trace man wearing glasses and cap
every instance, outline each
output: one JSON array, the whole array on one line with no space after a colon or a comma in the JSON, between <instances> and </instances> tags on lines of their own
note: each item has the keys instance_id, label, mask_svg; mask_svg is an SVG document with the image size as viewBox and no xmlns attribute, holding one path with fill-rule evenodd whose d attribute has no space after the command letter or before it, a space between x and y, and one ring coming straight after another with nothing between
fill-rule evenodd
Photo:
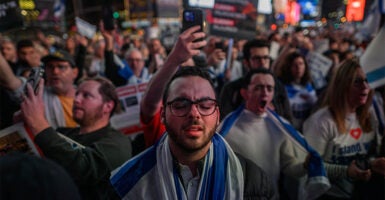
<instances>
[{"instance_id":1,"label":"man wearing glasses and cap","mask_svg":"<svg viewBox=\"0 0 385 200\"><path fill-rule=\"evenodd\" d=\"M45 115L50 124L55 128L60 127L76 127L77 123L72 118L72 107L76 89L74 85L74 82L78 74L78 69L73 59L69 53L65 51L60 50L41 58L45 66L45 71L47 86L44 92L44 101L46 104ZM14 74L2 55L0 55L0 85L11 91L9 93L15 101L21 102L25 91L26 79L22 77L18 77Z\"/></svg>"}]
</instances>

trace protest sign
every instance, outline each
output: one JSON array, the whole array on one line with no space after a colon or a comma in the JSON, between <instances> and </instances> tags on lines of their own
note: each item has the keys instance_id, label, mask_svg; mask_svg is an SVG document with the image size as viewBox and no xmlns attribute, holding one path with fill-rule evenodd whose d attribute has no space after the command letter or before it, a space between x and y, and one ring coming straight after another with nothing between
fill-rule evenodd
<instances>
[{"instance_id":1,"label":"protest sign","mask_svg":"<svg viewBox=\"0 0 385 200\"><path fill-rule=\"evenodd\" d=\"M329 70L333 63L330 59L326 57L319 53L314 52L310 52L306 55L306 59L308 63L311 74L312 79L315 89L320 89L326 86L327 85L326 76L327 75Z\"/></svg>"},{"instance_id":2,"label":"protest sign","mask_svg":"<svg viewBox=\"0 0 385 200\"><path fill-rule=\"evenodd\" d=\"M41 155L36 145L34 144L33 139L34 138L32 134L24 125L24 123L17 123L0 131L0 156L2 156L9 153L17 151L17 152L21 152L39 156Z\"/></svg>"},{"instance_id":3,"label":"protest sign","mask_svg":"<svg viewBox=\"0 0 385 200\"><path fill-rule=\"evenodd\" d=\"M216 35L229 38L242 39L250 39L255 37L257 12L256 5L254 5L254 1L246 0L216 0L214 5L214 9L206 9L206 18L209 25L209 30L211 35Z\"/></svg>"},{"instance_id":4,"label":"protest sign","mask_svg":"<svg viewBox=\"0 0 385 200\"><path fill-rule=\"evenodd\" d=\"M147 83L142 83L140 84L132 84L120 87L119 86L116 90L118 94L121 105L122 111L119 113L113 115L110 121L112 126L125 134L129 134L140 133L142 129L140 122L140 103L143 94L147 86Z\"/></svg>"},{"instance_id":5,"label":"protest sign","mask_svg":"<svg viewBox=\"0 0 385 200\"><path fill-rule=\"evenodd\" d=\"M88 37L86 38L92 39L94 36L96 32L97 28L96 26L91 24L86 21L81 19L82 18L76 17L75 19L78 32L83 36Z\"/></svg>"}]
</instances>

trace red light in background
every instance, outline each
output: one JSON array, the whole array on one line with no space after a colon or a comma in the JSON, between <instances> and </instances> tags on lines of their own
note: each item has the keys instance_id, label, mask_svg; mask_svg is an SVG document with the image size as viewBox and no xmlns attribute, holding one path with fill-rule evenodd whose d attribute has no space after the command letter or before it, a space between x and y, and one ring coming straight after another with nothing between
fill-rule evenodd
<instances>
[{"instance_id":1,"label":"red light in background","mask_svg":"<svg viewBox=\"0 0 385 200\"><path fill-rule=\"evenodd\" d=\"M348 22L357 21L361 21L363 20L365 4L365 0L348 0L348 2L346 10L346 18Z\"/></svg>"}]
</instances>

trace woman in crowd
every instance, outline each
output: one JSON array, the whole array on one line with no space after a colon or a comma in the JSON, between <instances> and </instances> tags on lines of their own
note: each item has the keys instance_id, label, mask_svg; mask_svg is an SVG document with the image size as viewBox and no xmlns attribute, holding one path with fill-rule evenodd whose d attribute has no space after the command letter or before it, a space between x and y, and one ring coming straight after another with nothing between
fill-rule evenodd
<instances>
[{"instance_id":1,"label":"woman in crowd","mask_svg":"<svg viewBox=\"0 0 385 200\"><path fill-rule=\"evenodd\" d=\"M303 122L305 121L310 114L311 110L317 99L316 93L311 83L310 71L307 63L303 55L296 51L288 53L282 64L279 78L285 86L288 95L289 101L293 116L293 124L296 129L301 131Z\"/></svg>"},{"instance_id":2,"label":"woman in crowd","mask_svg":"<svg viewBox=\"0 0 385 200\"><path fill-rule=\"evenodd\" d=\"M355 59L350 59L343 62L336 72L326 92L326 97L322 108L312 115L304 124L303 130L305 137L309 144L318 151L324 160L328 177L332 184L331 189L320 199L351 199L354 188L355 182L366 181L370 179L373 172L385 174L385 158L371 158L370 150L376 140L376 133L378 124L373 111L371 108L373 91L369 87L365 74L361 68L359 62Z\"/></svg>"}]
</instances>

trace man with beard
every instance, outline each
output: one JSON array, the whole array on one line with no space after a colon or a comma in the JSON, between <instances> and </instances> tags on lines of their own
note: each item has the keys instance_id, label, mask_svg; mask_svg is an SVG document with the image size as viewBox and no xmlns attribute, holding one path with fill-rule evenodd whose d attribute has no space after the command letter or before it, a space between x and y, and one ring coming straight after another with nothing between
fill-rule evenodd
<instances>
[{"instance_id":1,"label":"man with beard","mask_svg":"<svg viewBox=\"0 0 385 200\"><path fill-rule=\"evenodd\" d=\"M157 143L120 167L111 177L111 182L122 199L198 199L246 199L270 199L272 195L271 183L261 169L247 160L236 155L220 135L215 132L219 122L219 111L214 88L208 73L197 67L181 67L167 84L163 96L163 106L161 110L161 119L166 128L166 132Z\"/></svg>"},{"instance_id":2,"label":"man with beard","mask_svg":"<svg viewBox=\"0 0 385 200\"><path fill-rule=\"evenodd\" d=\"M63 135L54 130L46 119L44 113L45 108L43 100L44 80L39 83L37 94L35 94L31 86L27 85L28 93L21 105L22 114L25 122L35 136L34 141L40 148L46 157L55 161L64 167L70 174L78 186L83 199L118 199L109 182L110 172L131 157L131 143L129 139L111 127L109 121L119 101L113 85L109 80L99 77L86 79L80 83L75 95L72 112L73 112L73 118L80 126L77 128L73 128Z\"/></svg>"},{"instance_id":3,"label":"man with beard","mask_svg":"<svg viewBox=\"0 0 385 200\"><path fill-rule=\"evenodd\" d=\"M45 113L46 118L51 126L55 128L60 127L76 127L77 123L72 119L72 105L76 90L74 83L75 80L78 75L79 70L76 66L76 64L71 55L67 51L59 50L42 58L44 66L47 84L43 97L46 106ZM0 85L6 89L9 96L16 104L20 104L25 91L26 79L23 77L17 76L13 73L11 68L6 61L4 57L0 54Z\"/></svg>"}]
</instances>

